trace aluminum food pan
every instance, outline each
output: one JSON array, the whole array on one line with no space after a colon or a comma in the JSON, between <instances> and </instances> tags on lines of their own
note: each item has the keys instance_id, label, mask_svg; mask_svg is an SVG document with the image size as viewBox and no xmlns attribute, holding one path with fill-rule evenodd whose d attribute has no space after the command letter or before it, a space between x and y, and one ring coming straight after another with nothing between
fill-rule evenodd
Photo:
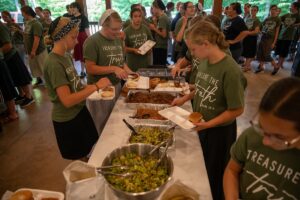
<instances>
[{"instance_id":1,"label":"aluminum food pan","mask_svg":"<svg viewBox=\"0 0 300 200\"><path fill-rule=\"evenodd\" d=\"M139 124L134 124L133 126L136 131L137 129L142 127L159 128L161 130L169 130L171 133L171 140L169 142L169 149L171 149L175 148L175 137L174 133L175 129L174 125L172 124L167 124L169 125L163 124L153 124L137 123ZM128 143L132 144L130 142L130 141L133 136L133 135L131 131L130 137L128 139ZM172 128L173 126L174 128ZM162 140L161 142L163 142Z\"/></svg>"},{"instance_id":2,"label":"aluminum food pan","mask_svg":"<svg viewBox=\"0 0 300 200\"><path fill-rule=\"evenodd\" d=\"M175 97L179 96L178 95L178 93L174 92L159 91L159 92L147 90L130 90L131 91L128 91L126 99L125 97L125 102L130 109L135 109L141 106L156 106L169 107L172 105L168 104L161 104L145 103L128 103L127 100L128 102L128 97L132 94L139 92L144 93L165 93L170 94Z\"/></svg>"},{"instance_id":3,"label":"aluminum food pan","mask_svg":"<svg viewBox=\"0 0 300 200\"><path fill-rule=\"evenodd\" d=\"M162 110L166 108L170 107L170 105L152 104L142 104L137 106L135 111L133 112L132 116L136 116L138 108L139 109L150 109L158 111ZM150 124L167 124L172 125L172 123L171 121L167 119L163 120L149 119L139 119L131 117L135 124L139 123Z\"/></svg>"},{"instance_id":4,"label":"aluminum food pan","mask_svg":"<svg viewBox=\"0 0 300 200\"><path fill-rule=\"evenodd\" d=\"M137 71L140 75L150 77L163 77L167 78L168 77L172 77L172 76L169 69L165 68L142 68Z\"/></svg>"}]
</instances>

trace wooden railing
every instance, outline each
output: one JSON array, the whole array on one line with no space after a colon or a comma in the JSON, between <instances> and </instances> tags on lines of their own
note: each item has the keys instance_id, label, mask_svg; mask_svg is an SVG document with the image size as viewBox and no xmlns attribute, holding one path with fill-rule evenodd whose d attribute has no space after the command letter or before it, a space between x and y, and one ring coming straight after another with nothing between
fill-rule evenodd
<instances>
[{"instance_id":1,"label":"wooden railing","mask_svg":"<svg viewBox=\"0 0 300 200\"><path fill-rule=\"evenodd\" d=\"M89 22L89 27L91 35L95 33L100 30L100 27L98 22ZM22 23L18 23L18 25L24 29L24 24Z\"/></svg>"}]
</instances>

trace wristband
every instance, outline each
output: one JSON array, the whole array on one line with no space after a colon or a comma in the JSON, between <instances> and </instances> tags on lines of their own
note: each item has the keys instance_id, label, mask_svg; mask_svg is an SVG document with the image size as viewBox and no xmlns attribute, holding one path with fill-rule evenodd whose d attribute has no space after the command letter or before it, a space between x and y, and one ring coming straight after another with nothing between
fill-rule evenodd
<instances>
[{"instance_id":1,"label":"wristband","mask_svg":"<svg viewBox=\"0 0 300 200\"><path fill-rule=\"evenodd\" d=\"M99 91L101 89L96 85L98 84L94 84L96 87L97 88L96 91Z\"/></svg>"}]
</instances>

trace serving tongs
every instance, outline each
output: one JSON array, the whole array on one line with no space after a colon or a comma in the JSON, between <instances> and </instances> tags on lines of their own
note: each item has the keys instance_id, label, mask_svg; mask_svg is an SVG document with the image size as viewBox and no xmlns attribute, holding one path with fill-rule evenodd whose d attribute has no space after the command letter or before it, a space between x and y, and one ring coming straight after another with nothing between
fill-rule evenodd
<instances>
[{"instance_id":1,"label":"serving tongs","mask_svg":"<svg viewBox=\"0 0 300 200\"><path fill-rule=\"evenodd\" d=\"M128 123L124 118L123 121L130 130L132 131L133 135L138 135L138 131L137 133L136 131L133 127L133 126Z\"/></svg>"},{"instance_id":2,"label":"serving tongs","mask_svg":"<svg viewBox=\"0 0 300 200\"><path fill-rule=\"evenodd\" d=\"M127 166L117 165L111 165L109 166L104 166L96 168L97 172L103 175L110 175L124 177L132 176L135 173L130 172L120 173L116 173L109 171L105 171L106 169L119 168L122 170L125 170L129 168Z\"/></svg>"},{"instance_id":3,"label":"serving tongs","mask_svg":"<svg viewBox=\"0 0 300 200\"><path fill-rule=\"evenodd\" d=\"M165 156L166 156L168 148L169 148L170 142L170 138L164 142L166 142L166 145L160 157L155 166L156 169L161 163Z\"/></svg>"}]
</instances>

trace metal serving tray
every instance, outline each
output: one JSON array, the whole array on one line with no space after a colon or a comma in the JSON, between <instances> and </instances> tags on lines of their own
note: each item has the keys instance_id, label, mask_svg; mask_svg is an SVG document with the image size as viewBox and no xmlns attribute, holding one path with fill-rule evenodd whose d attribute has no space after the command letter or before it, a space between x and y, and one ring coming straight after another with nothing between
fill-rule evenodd
<instances>
[{"instance_id":1,"label":"metal serving tray","mask_svg":"<svg viewBox=\"0 0 300 200\"><path fill-rule=\"evenodd\" d=\"M125 98L125 102L128 106L128 107L132 109L136 109L137 107L144 106L158 106L165 107L169 107L172 105L166 104L161 104L145 103L128 103L127 100L128 102L128 97L132 94L139 92L146 93L166 93L170 94L175 97L179 96L178 95L178 93L174 92L158 92L147 90L129 90L127 94L127 97Z\"/></svg>"},{"instance_id":2,"label":"metal serving tray","mask_svg":"<svg viewBox=\"0 0 300 200\"><path fill-rule=\"evenodd\" d=\"M136 72L143 76L150 77L155 77L166 78L170 78L172 77L171 72L171 70L167 68L141 68Z\"/></svg>"},{"instance_id":3,"label":"metal serving tray","mask_svg":"<svg viewBox=\"0 0 300 200\"><path fill-rule=\"evenodd\" d=\"M158 128L161 130L169 130L171 133L171 138L169 142L169 147L170 149L175 147L175 137L174 132L175 128L173 124L165 125L167 124L148 124L142 123L138 123L133 125L134 129L136 130L141 127L145 127ZM131 131L130 137L128 139L128 143L130 143L130 141L133 136L132 132ZM163 142L162 140L161 142Z\"/></svg>"}]
</instances>

